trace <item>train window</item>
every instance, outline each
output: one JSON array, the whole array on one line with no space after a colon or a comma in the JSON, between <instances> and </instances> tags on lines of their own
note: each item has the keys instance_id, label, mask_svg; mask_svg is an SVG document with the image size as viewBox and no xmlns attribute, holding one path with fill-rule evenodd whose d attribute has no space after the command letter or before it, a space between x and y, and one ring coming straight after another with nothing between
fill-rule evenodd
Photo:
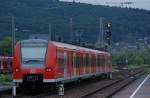
<instances>
[{"instance_id":1,"label":"train window","mask_svg":"<svg viewBox=\"0 0 150 98\"><path fill-rule=\"evenodd\" d=\"M86 55L84 53L83 58L83 66L87 65L86 64Z\"/></svg>"},{"instance_id":2,"label":"train window","mask_svg":"<svg viewBox=\"0 0 150 98\"><path fill-rule=\"evenodd\" d=\"M111 63L112 59L110 55L109 58L109 66L111 66L112 62Z\"/></svg>"},{"instance_id":3,"label":"train window","mask_svg":"<svg viewBox=\"0 0 150 98\"><path fill-rule=\"evenodd\" d=\"M91 66L92 61L91 63L92 60L90 59L92 58L90 54L89 57L89 62L88 66Z\"/></svg>"},{"instance_id":4,"label":"train window","mask_svg":"<svg viewBox=\"0 0 150 98\"><path fill-rule=\"evenodd\" d=\"M77 68L80 68L82 65L82 58L81 54L78 54L77 57Z\"/></svg>"},{"instance_id":5,"label":"train window","mask_svg":"<svg viewBox=\"0 0 150 98\"><path fill-rule=\"evenodd\" d=\"M73 63L74 69L76 66L76 55L77 54L73 53Z\"/></svg>"},{"instance_id":6,"label":"train window","mask_svg":"<svg viewBox=\"0 0 150 98\"><path fill-rule=\"evenodd\" d=\"M58 68L62 69L60 68L64 68L65 60L64 56L64 52L63 51L59 51L57 52L57 56Z\"/></svg>"},{"instance_id":7,"label":"train window","mask_svg":"<svg viewBox=\"0 0 150 98\"><path fill-rule=\"evenodd\" d=\"M22 56L22 67L25 68L43 68L44 67L45 57L46 51L46 47L23 47L21 48Z\"/></svg>"},{"instance_id":8,"label":"train window","mask_svg":"<svg viewBox=\"0 0 150 98\"><path fill-rule=\"evenodd\" d=\"M91 63L92 63L91 66L94 66L94 61L95 63L94 58L94 56L92 54Z\"/></svg>"},{"instance_id":9,"label":"train window","mask_svg":"<svg viewBox=\"0 0 150 98\"><path fill-rule=\"evenodd\" d=\"M80 59L80 67L83 67L83 54L81 54Z\"/></svg>"},{"instance_id":10,"label":"train window","mask_svg":"<svg viewBox=\"0 0 150 98\"><path fill-rule=\"evenodd\" d=\"M104 66L106 66L106 55L104 55Z\"/></svg>"},{"instance_id":11,"label":"train window","mask_svg":"<svg viewBox=\"0 0 150 98\"><path fill-rule=\"evenodd\" d=\"M85 65L88 66L89 62L88 55L86 55L85 58Z\"/></svg>"},{"instance_id":12,"label":"train window","mask_svg":"<svg viewBox=\"0 0 150 98\"><path fill-rule=\"evenodd\" d=\"M76 61L77 65L76 67L79 68L80 64L80 58L78 53Z\"/></svg>"},{"instance_id":13,"label":"train window","mask_svg":"<svg viewBox=\"0 0 150 98\"><path fill-rule=\"evenodd\" d=\"M101 63L100 62L101 65L99 66L104 66L104 59L103 55L100 55L100 59Z\"/></svg>"},{"instance_id":14,"label":"train window","mask_svg":"<svg viewBox=\"0 0 150 98\"><path fill-rule=\"evenodd\" d=\"M71 50L71 53L68 53L68 57L67 60L68 64L70 64L69 66L72 65L70 66L75 66L73 65L74 63L74 59L73 61L74 58ZM70 63L69 63L69 62L70 62Z\"/></svg>"},{"instance_id":15,"label":"train window","mask_svg":"<svg viewBox=\"0 0 150 98\"><path fill-rule=\"evenodd\" d=\"M98 66L98 56L97 54L95 60L96 64L95 62L96 66Z\"/></svg>"},{"instance_id":16,"label":"train window","mask_svg":"<svg viewBox=\"0 0 150 98\"><path fill-rule=\"evenodd\" d=\"M106 60L107 64L105 65L109 66L109 58L107 54L107 59Z\"/></svg>"},{"instance_id":17,"label":"train window","mask_svg":"<svg viewBox=\"0 0 150 98\"><path fill-rule=\"evenodd\" d=\"M111 64L111 58L112 57L108 56L108 66L112 65Z\"/></svg>"},{"instance_id":18,"label":"train window","mask_svg":"<svg viewBox=\"0 0 150 98\"><path fill-rule=\"evenodd\" d=\"M103 54L101 60L102 58L102 65L104 69L105 59Z\"/></svg>"},{"instance_id":19,"label":"train window","mask_svg":"<svg viewBox=\"0 0 150 98\"><path fill-rule=\"evenodd\" d=\"M82 63L81 56L80 54L79 57L79 64L78 66L80 69L81 65L81 61Z\"/></svg>"},{"instance_id":20,"label":"train window","mask_svg":"<svg viewBox=\"0 0 150 98\"><path fill-rule=\"evenodd\" d=\"M98 66L101 66L101 61L100 56L99 54L97 59L98 61Z\"/></svg>"},{"instance_id":21,"label":"train window","mask_svg":"<svg viewBox=\"0 0 150 98\"><path fill-rule=\"evenodd\" d=\"M96 66L96 58L94 54L93 57L93 65Z\"/></svg>"}]
</instances>

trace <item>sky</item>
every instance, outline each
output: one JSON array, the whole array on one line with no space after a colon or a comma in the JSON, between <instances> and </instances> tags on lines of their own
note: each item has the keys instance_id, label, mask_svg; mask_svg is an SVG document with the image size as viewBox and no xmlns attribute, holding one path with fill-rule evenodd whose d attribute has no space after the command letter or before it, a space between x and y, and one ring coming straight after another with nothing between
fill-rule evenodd
<instances>
[{"instance_id":1,"label":"sky","mask_svg":"<svg viewBox=\"0 0 150 98\"><path fill-rule=\"evenodd\" d=\"M136 8L150 10L150 0L74 0L77 2L87 3L97 5L105 5L114 6L127 7ZM127 3L128 2L134 2L131 4L126 5L128 4L120 4L123 3ZM62 1L74 1L72 0L59 0Z\"/></svg>"}]
</instances>

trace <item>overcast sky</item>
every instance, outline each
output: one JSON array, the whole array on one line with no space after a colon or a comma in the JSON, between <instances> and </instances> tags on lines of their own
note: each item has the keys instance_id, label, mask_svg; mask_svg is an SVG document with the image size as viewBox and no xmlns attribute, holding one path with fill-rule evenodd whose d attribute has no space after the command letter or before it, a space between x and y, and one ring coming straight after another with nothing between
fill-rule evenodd
<instances>
[{"instance_id":1,"label":"overcast sky","mask_svg":"<svg viewBox=\"0 0 150 98\"><path fill-rule=\"evenodd\" d=\"M127 6L128 7L137 8L150 10L150 0L74 0L77 2L87 3L99 5L104 5L117 6L126 7ZM132 4L127 4L129 5L123 4L120 3L125 3L126 2L135 2ZM72 0L59 0L62 1L74 1Z\"/></svg>"}]
</instances>

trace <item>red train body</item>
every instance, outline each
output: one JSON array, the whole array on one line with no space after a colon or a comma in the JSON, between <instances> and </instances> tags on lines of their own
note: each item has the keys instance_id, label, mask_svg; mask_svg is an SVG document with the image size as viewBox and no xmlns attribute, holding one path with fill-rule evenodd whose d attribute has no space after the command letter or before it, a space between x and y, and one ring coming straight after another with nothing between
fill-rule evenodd
<instances>
[{"instance_id":1,"label":"red train body","mask_svg":"<svg viewBox=\"0 0 150 98\"><path fill-rule=\"evenodd\" d=\"M0 73L8 73L12 72L12 65L13 57L1 56L0 57Z\"/></svg>"},{"instance_id":2,"label":"red train body","mask_svg":"<svg viewBox=\"0 0 150 98\"><path fill-rule=\"evenodd\" d=\"M96 50L94 50L73 45L61 43L59 42L49 41L38 39L31 39L27 40L24 40L20 42L17 43L15 47L13 65L13 81L17 83L21 83L29 81L35 81L39 80L43 82L44 83L57 83L59 82L64 83L77 80L78 79L82 79L89 78L93 76L97 76L103 74L110 74L112 71L111 59L111 55L109 53Z\"/></svg>"}]
</instances>

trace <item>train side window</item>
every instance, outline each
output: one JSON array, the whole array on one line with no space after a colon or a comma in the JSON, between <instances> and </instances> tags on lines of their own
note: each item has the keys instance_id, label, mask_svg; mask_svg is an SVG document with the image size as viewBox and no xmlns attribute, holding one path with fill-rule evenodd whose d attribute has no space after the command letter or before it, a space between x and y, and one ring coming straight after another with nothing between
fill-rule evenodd
<instances>
[{"instance_id":1,"label":"train side window","mask_svg":"<svg viewBox=\"0 0 150 98\"><path fill-rule=\"evenodd\" d=\"M87 68L87 63L88 59L87 61L87 55L85 53L85 65Z\"/></svg>"},{"instance_id":2,"label":"train side window","mask_svg":"<svg viewBox=\"0 0 150 98\"><path fill-rule=\"evenodd\" d=\"M99 65L99 55L97 55L96 58L96 63L98 67Z\"/></svg>"},{"instance_id":3,"label":"train side window","mask_svg":"<svg viewBox=\"0 0 150 98\"><path fill-rule=\"evenodd\" d=\"M104 66L106 66L106 55L104 55Z\"/></svg>"},{"instance_id":4,"label":"train side window","mask_svg":"<svg viewBox=\"0 0 150 98\"><path fill-rule=\"evenodd\" d=\"M80 54L79 59L79 68L83 67L82 66L82 54Z\"/></svg>"},{"instance_id":5,"label":"train side window","mask_svg":"<svg viewBox=\"0 0 150 98\"><path fill-rule=\"evenodd\" d=\"M103 62L102 63L103 68L105 64L105 57L106 56L102 55L102 60Z\"/></svg>"},{"instance_id":6,"label":"train side window","mask_svg":"<svg viewBox=\"0 0 150 98\"><path fill-rule=\"evenodd\" d=\"M73 65L75 69L76 67L77 63L76 60L77 62L76 57L76 53L73 53Z\"/></svg>"},{"instance_id":7,"label":"train side window","mask_svg":"<svg viewBox=\"0 0 150 98\"><path fill-rule=\"evenodd\" d=\"M111 64L111 58L112 57L108 56L108 61L109 67Z\"/></svg>"},{"instance_id":8,"label":"train side window","mask_svg":"<svg viewBox=\"0 0 150 98\"><path fill-rule=\"evenodd\" d=\"M89 55L89 62L88 66L91 66L91 55Z\"/></svg>"},{"instance_id":9,"label":"train side window","mask_svg":"<svg viewBox=\"0 0 150 98\"><path fill-rule=\"evenodd\" d=\"M80 61L79 60L79 54L77 54L76 59L76 67L79 68Z\"/></svg>"},{"instance_id":10,"label":"train side window","mask_svg":"<svg viewBox=\"0 0 150 98\"><path fill-rule=\"evenodd\" d=\"M93 62L94 64L92 65L96 66L96 55L94 55L93 58Z\"/></svg>"},{"instance_id":11,"label":"train side window","mask_svg":"<svg viewBox=\"0 0 150 98\"><path fill-rule=\"evenodd\" d=\"M92 66L96 65L93 63L95 63L94 56L93 54L91 59L92 61L90 62L92 62L91 66Z\"/></svg>"},{"instance_id":12,"label":"train side window","mask_svg":"<svg viewBox=\"0 0 150 98\"><path fill-rule=\"evenodd\" d=\"M104 65L104 60L103 55L100 55L101 66L103 67Z\"/></svg>"},{"instance_id":13,"label":"train side window","mask_svg":"<svg viewBox=\"0 0 150 98\"><path fill-rule=\"evenodd\" d=\"M112 58L113 57L109 56L109 64L111 67L112 63Z\"/></svg>"},{"instance_id":14,"label":"train side window","mask_svg":"<svg viewBox=\"0 0 150 98\"><path fill-rule=\"evenodd\" d=\"M101 64L100 63L100 55L98 55L97 58L97 62L98 68Z\"/></svg>"},{"instance_id":15,"label":"train side window","mask_svg":"<svg viewBox=\"0 0 150 98\"><path fill-rule=\"evenodd\" d=\"M98 65L98 55L96 55L96 68Z\"/></svg>"},{"instance_id":16,"label":"train side window","mask_svg":"<svg viewBox=\"0 0 150 98\"><path fill-rule=\"evenodd\" d=\"M84 53L83 58L83 65L85 68L86 62L86 55Z\"/></svg>"},{"instance_id":17,"label":"train side window","mask_svg":"<svg viewBox=\"0 0 150 98\"><path fill-rule=\"evenodd\" d=\"M108 56L107 54L106 58L107 56L106 60L107 64L106 64L108 67L109 63L108 59L109 61Z\"/></svg>"},{"instance_id":18,"label":"train side window","mask_svg":"<svg viewBox=\"0 0 150 98\"><path fill-rule=\"evenodd\" d=\"M81 53L79 56L79 66L77 67L81 68L82 60Z\"/></svg>"},{"instance_id":19,"label":"train side window","mask_svg":"<svg viewBox=\"0 0 150 98\"><path fill-rule=\"evenodd\" d=\"M101 62L100 55L98 55L98 66L101 66Z\"/></svg>"},{"instance_id":20,"label":"train side window","mask_svg":"<svg viewBox=\"0 0 150 98\"><path fill-rule=\"evenodd\" d=\"M83 54L82 52L80 59L80 66L82 69L83 65Z\"/></svg>"},{"instance_id":21,"label":"train side window","mask_svg":"<svg viewBox=\"0 0 150 98\"><path fill-rule=\"evenodd\" d=\"M57 53L57 56L58 68L64 68L65 60L64 56L64 52L59 50Z\"/></svg>"},{"instance_id":22,"label":"train side window","mask_svg":"<svg viewBox=\"0 0 150 98\"><path fill-rule=\"evenodd\" d=\"M78 54L76 56L76 68L78 68L79 63Z\"/></svg>"}]
</instances>

